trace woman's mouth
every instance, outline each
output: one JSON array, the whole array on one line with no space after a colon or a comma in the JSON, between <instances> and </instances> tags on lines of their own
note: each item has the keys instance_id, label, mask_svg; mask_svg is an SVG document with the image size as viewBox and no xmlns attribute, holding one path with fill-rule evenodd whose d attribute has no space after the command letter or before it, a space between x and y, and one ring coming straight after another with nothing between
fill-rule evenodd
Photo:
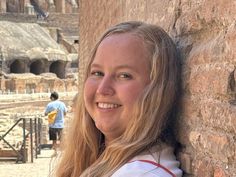
<instances>
[{"instance_id":1,"label":"woman's mouth","mask_svg":"<svg viewBox=\"0 0 236 177\"><path fill-rule=\"evenodd\" d=\"M118 104L109 103L105 103L99 102L97 104L98 108L105 109L111 109L116 108L122 106Z\"/></svg>"}]
</instances>

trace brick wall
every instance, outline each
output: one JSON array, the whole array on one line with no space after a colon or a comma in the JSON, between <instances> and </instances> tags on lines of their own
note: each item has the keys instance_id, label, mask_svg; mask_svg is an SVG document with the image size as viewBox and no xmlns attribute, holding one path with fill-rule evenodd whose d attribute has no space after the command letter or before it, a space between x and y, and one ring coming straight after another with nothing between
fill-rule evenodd
<instances>
[{"instance_id":1,"label":"brick wall","mask_svg":"<svg viewBox=\"0 0 236 177\"><path fill-rule=\"evenodd\" d=\"M171 35L180 49L182 54L183 72L183 93L182 106L179 117L178 128L178 140L182 146L178 156L181 162L181 167L185 173L185 177L236 177L236 89L235 78L236 80L236 51L234 48L236 45L236 5L234 0L204 0L199 1L189 0L169 0L165 1L161 0L123 0L111 1L101 0L97 3L85 0L79 0L80 5L79 9L80 15L79 19L80 31L80 76L83 76L83 69L96 40L106 28L122 21L133 20L141 20L161 26Z\"/></svg>"},{"instance_id":2,"label":"brick wall","mask_svg":"<svg viewBox=\"0 0 236 177\"><path fill-rule=\"evenodd\" d=\"M43 26L54 27L61 28L63 32L66 35L73 36L78 36L78 28L79 24L78 17L78 13L65 14L57 13L50 13L49 16L46 21L47 23L41 25Z\"/></svg>"}]
</instances>

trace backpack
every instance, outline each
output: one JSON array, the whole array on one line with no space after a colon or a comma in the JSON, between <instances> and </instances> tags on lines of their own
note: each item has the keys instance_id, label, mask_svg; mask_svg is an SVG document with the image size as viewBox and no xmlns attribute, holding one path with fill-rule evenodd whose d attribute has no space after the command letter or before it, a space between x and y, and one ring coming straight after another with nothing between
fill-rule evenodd
<instances>
[{"instance_id":1,"label":"backpack","mask_svg":"<svg viewBox=\"0 0 236 177\"><path fill-rule=\"evenodd\" d=\"M48 114L48 123L50 124L54 124L54 122L55 122L58 111L57 109L55 110L54 110L49 113Z\"/></svg>"}]
</instances>

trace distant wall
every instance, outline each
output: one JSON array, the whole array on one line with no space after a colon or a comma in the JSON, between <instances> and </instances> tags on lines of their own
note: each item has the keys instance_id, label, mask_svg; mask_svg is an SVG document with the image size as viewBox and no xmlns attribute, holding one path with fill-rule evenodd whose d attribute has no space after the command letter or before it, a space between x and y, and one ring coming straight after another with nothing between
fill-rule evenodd
<instances>
[{"instance_id":1,"label":"distant wall","mask_svg":"<svg viewBox=\"0 0 236 177\"><path fill-rule=\"evenodd\" d=\"M65 14L55 13L50 13L48 18L47 19L47 23L45 25L52 27L55 27L63 29L63 33L66 35L73 35L78 36L79 21L78 20L79 16L78 13Z\"/></svg>"},{"instance_id":2,"label":"distant wall","mask_svg":"<svg viewBox=\"0 0 236 177\"><path fill-rule=\"evenodd\" d=\"M29 23L36 23L37 21L36 15L31 15L20 13L0 13L0 21L9 21L14 22Z\"/></svg>"},{"instance_id":3,"label":"distant wall","mask_svg":"<svg viewBox=\"0 0 236 177\"><path fill-rule=\"evenodd\" d=\"M79 4L78 5L78 0L36 0L32 1L28 0L1 0L0 3L0 12L5 13L5 12L18 13L34 13L33 6L37 6L37 8L41 10L46 11L61 13L77 13Z\"/></svg>"},{"instance_id":4,"label":"distant wall","mask_svg":"<svg viewBox=\"0 0 236 177\"><path fill-rule=\"evenodd\" d=\"M183 91L182 108L178 124L179 128L178 135L178 140L182 146L178 156L181 162L181 167L185 173L185 177L228 177L235 176L236 172L236 84L236 52L235 48L236 44L236 4L234 0L203 0L199 1L191 0L129 0L109 1L105 0L101 0L97 3L85 0L79 0L80 24L80 76L83 76L84 67L93 46L98 38L106 28L119 22L129 20L141 20L161 26L172 36L179 48L182 54L183 72Z\"/></svg>"},{"instance_id":5,"label":"distant wall","mask_svg":"<svg viewBox=\"0 0 236 177\"><path fill-rule=\"evenodd\" d=\"M78 36L79 20L78 21L79 15L78 13L65 14L57 13L50 13L47 19L43 20L38 20L35 14L34 15L30 15L21 13L0 13L0 21L9 21L19 23L37 23L42 26L49 27L53 27L62 29L63 34L67 35L68 36Z\"/></svg>"}]
</instances>

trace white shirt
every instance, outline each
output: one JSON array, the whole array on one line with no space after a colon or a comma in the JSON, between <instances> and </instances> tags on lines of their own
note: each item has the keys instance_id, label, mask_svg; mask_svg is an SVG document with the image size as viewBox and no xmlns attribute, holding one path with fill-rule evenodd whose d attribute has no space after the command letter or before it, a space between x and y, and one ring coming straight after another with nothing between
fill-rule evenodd
<instances>
[{"instance_id":1,"label":"white shirt","mask_svg":"<svg viewBox=\"0 0 236 177\"><path fill-rule=\"evenodd\" d=\"M165 148L158 152L153 152L153 147L151 151L137 156L130 161L119 168L111 177L182 177L182 170L179 169L179 163L176 159L173 153L173 148L167 147L165 147Z\"/></svg>"}]
</instances>

